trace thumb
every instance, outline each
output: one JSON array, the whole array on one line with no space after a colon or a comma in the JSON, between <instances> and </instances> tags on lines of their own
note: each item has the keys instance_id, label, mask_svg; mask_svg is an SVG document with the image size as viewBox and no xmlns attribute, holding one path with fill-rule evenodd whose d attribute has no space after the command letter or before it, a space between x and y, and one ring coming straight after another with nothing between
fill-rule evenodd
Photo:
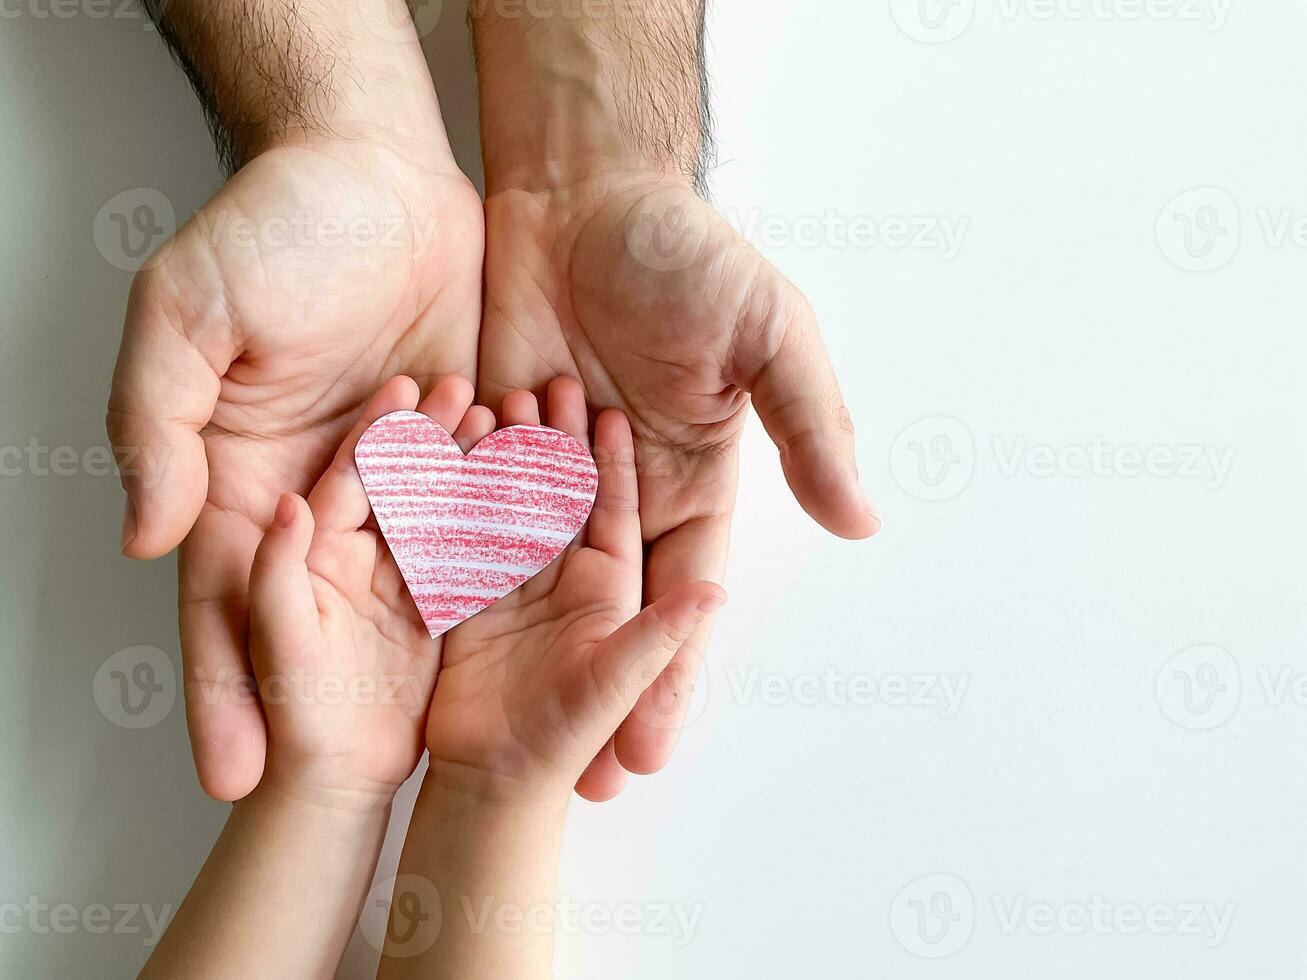
<instances>
[{"instance_id":1,"label":"thumb","mask_svg":"<svg viewBox=\"0 0 1307 980\"><path fill-rule=\"evenodd\" d=\"M599 689L605 696L603 714L608 725L604 734L610 734L632 710L642 694L658 677L699 624L726 603L726 594L720 586L709 582L696 582L675 588L650 605L600 644L596 651L593 672Z\"/></svg>"},{"instance_id":2,"label":"thumb","mask_svg":"<svg viewBox=\"0 0 1307 980\"><path fill-rule=\"evenodd\" d=\"M808 300L773 268L765 268L760 290L765 296L750 305L759 312L759 323L741 323L741 336L759 338L758 349L737 348L736 383L749 390L764 427L778 448L785 477L800 506L827 529L843 537L857 539L872 536L882 523L859 481L856 464L853 427Z\"/></svg>"},{"instance_id":3,"label":"thumb","mask_svg":"<svg viewBox=\"0 0 1307 980\"><path fill-rule=\"evenodd\" d=\"M211 416L221 390L218 374L175 320L182 308L169 287L161 287L156 269L140 274L134 282L109 401L106 425L127 498L122 534L122 551L132 558L155 558L175 548L191 529L207 497L208 472L203 441L199 433Z\"/></svg>"},{"instance_id":4,"label":"thumb","mask_svg":"<svg viewBox=\"0 0 1307 980\"><path fill-rule=\"evenodd\" d=\"M276 649L289 647L296 639L314 635L318 630L319 616L315 595L306 562L314 535L315 520L307 502L295 493L283 493L278 502L271 525L267 530L256 552L250 572L250 625L255 636L270 641Z\"/></svg>"}]
</instances>

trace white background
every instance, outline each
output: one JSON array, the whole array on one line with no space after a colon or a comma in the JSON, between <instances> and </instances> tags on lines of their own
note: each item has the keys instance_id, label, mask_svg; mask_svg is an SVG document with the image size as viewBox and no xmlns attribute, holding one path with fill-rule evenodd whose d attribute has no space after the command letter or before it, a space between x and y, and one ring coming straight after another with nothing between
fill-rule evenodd
<instances>
[{"instance_id":1,"label":"white background","mask_svg":"<svg viewBox=\"0 0 1307 980\"><path fill-rule=\"evenodd\" d=\"M856 421L864 471L887 522L877 540L852 545L823 535L789 498L770 447L755 426L749 434L725 610L692 722L670 767L606 806L574 805L560 889L593 918L632 902L698 917L692 934L593 928L558 941L560 977L1285 978L1304 976L1302 702L1291 685L1304 662L1303 279L1307 183L1305 11L1292 2L1065 0L1061 6L1000 1L717 0L711 28L721 162L713 176L716 202L808 293L820 315ZM194 780L180 704L143 731L118 727L92 698L96 672L118 650L148 644L178 663L173 560L137 565L117 556L121 496L114 475L100 475L103 409L130 278L96 248L96 214L122 190L155 188L184 220L219 182L195 100L138 13L101 20L92 3L55 18L47 0L5 0L0 26L0 447L73 447L77 473L58 477L9 454L0 490L4 682L0 684L0 907L0 975L67 978L129 976L148 955L143 934L84 927L59 936L33 904L170 906L180 900L226 816ZM451 2L429 44L461 161L477 158L463 13ZM897 240L894 217L966 230L955 255ZM341 975L367 976L373 953L357 936ZM1224 474L1183 463L1193 447L1230 463ZM927 703L892 703L898 681L925 691ZM1208 910L1186 925L1191 902L1233 916L1219 933ZM1126 449L1086 471L1079 449ZM1131 450L1155 451L1153 473L1137 473ZM943 683L965 686L953 712L942 702Z\"/></svg>"}]
</instances>

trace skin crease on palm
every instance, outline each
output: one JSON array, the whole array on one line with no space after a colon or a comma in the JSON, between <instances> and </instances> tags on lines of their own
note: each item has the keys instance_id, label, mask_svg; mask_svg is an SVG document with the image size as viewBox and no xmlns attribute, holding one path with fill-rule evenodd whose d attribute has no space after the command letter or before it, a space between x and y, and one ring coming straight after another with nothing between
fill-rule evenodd
<instances>
[{"instance_id":1,"label":"skin crease on palm","mask_svg":"<svg viewBox=\"0 0 1307 980\"><path fill-rule=\"evenodd\" d=\"M599 713L614 700L627 703L654 678L622 675L621 689L611 690L604 642L640 611L641 551L630 428L619 412L607 411L596 420L594 444L601 482L590 527L538 576L440 639L431 641L375 523L353 460L354 447L367 426L387 412L418 409L449 430L465 453L494 429L494 413L472 404L472 384L460 377L446 377L419 403L418 386L406 376L386 382L368 404L307 500L286 493L277 506L276 520L288 533L259 548L251 574L251 650L267 713L270 744L268 775L284 790L308 799L372 799L385 806L419 761L424 726L435 779L480 796L505 791L518 803L523 792L544 806L564 797L609 731ZM388 695L375 701L342 699L311 712L282 710L273 685L299 670L304 678L367 678ZM562 378L549 384L545 421L589 444L585 398L575 380ZM517 390L504 399L503 424L540 425L542 413L533 394ZM680 588L684 600L720 602L721 590L709 583L692 583Z\"/></svg>"},{"instance_id":2,"label":"skin crease on palm","mask_svg":"<svg viewBox=\"0 0 1307 980\"><path fill-rule=\"evenodd\" d=\"M487 200L486 310L481 339L479 390L484 398L515 386L536 387L555 373L580 377L591 405L621 407L634 430L642 532L646 544L645 603L682 581L722 579L736 492L738 444L752 394L797 499L825 528L848 538L868 537L881 525L858 480L853 458L853 431L810 308L802 295L679 180L640 174L612 176L553 191L504 190ZM710 621L697 630L587 772L580 790L591 799L607 799L620 791L628 772L653 772L665 765L683 720L711 627Z\"/></svg>"},{"instance_id":3,"label":"skin crease on palm","mask_svg":"<svg viewBox=\"0 0 1307 980\"><path fill-rule=\"evenodd\" d=\"M751 399L777 446L795 497L820 523L843 537L868 537L881 523L857 484L851 428L811 310L801 293L730 229L677 173L602 164L562 182L527 149L529 188L506 184L488 162L485 206L452 159L434 98L401 98L416 84L429 85L410 25L368 54L367 31L340 7L308 11L330 38L334 19L390 100L377 103L357 74L344 73L349 139L300 132L276 134L150 262L134 283L107 421L116 450L157 465L125 477L132 502L124 521L124 553L139 559L160 556L179 544L180 610L188 724L201 785L214 798L239 799L260 781L267 739L263 713L250 688L247 585L254 550L282 491L305 493L327 465L366 400L385 379L403 372L427 391L446 373L477 377L479 400L495 407L515 387L541 394L548 379L561 374L581 380L592 416L606 406L625 410L633 428L646 556L642 599L651 603L681 582L722 578L736 490L738 441ZM628 773L661 769L674 745L712 625L699 628L582 778L578 791L598 800L618 793ZM307 217L308 237L286 239L285 220ZM183 19L199 37L218 23L192 15ZM243 89L249 71L225 75L228 88ZM273 19L273 27L294 34L303 22ZM399 13L399 5L378 0L368 11ZM510 143L531 128L513 116ZM229 29L245 16L225 6ZM395 110L403 125L385 124Z\"/></svg>"},{"instance_id":4,"label":"skin crease on palm","mask_svg":"<svg viewBox=\"0 0 1307 980\"><path fill-rule=\"evenodd\" d=\"M260 707L249 689L247 582L254 551L282 491L305 493L323 471L365 402L384 380L402 371L427 389L443 374L473 375L480 318L483 219L479 196L454 163L442 136L436 142L395 147L377 140L313 142L264 152L247 165L153 257L134 283L109 406L108 425L115 447L149 447L164 467L129 478L134 501L124 522L124 553L140 559L162 555L186 538L179 555L180 609L188 723L201 784L216 799L239 799L255 787L262 772L267 733ZM287 231L285 217L307 215L307 230Z\"/></svg>"}]
</instances>

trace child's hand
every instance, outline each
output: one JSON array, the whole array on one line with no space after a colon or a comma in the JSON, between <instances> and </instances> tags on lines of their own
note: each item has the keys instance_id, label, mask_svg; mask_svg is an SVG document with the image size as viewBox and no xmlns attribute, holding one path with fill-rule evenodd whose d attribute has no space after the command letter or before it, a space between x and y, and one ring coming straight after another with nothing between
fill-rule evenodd
<instances>
[{"instance_id":1,"label":"child's hand","mask_svg":"<svg viewBox=\"0 0 1307 980\"><path fill-rule=\"evenodd\" d=\"M263 783L318 801L348 805L387 804L416 766L422 749L422 730L439 662L439 643L431 639L374 522L353 458L356 441L372 422L390 412L415 408L419 387L409 378L392 379L374 395L330 467L307 498L284 494L255 558L251 573L251 655L268 724L269 748ZM444 379L417 408L451 431L465 449L493 429L494 417L486 408L470 408L473 392L470 382L454 377Z\"/></svg>"},{"instance_id":2,"label":"child's hand","mask_svg":"<svg viewBox=\"0 0 1307 980\"><path fill-rule=\"evenodd\" d=\"M598 497L585 531L559 558L533 579L447 634L426 735L432 766L428 778L449 789L511 801L545 802L565 798L599 753L611 753L611 737L643 691L652 683L698 624L726 600L720 587L706 582L685 584L641 613L643 551L632 435L625 415L611 409L600 414L595 424L594 453L599 473ZM586 404L578 382L556 378L548 392L548 424L588 443ZM504 398L504 425L541 423L535 396L520 390ZM577 790L594 800L614 796L621 786L605 778L579 784ZM596 767L610 774L617 766Z\"/></svg>"}]
</instances>

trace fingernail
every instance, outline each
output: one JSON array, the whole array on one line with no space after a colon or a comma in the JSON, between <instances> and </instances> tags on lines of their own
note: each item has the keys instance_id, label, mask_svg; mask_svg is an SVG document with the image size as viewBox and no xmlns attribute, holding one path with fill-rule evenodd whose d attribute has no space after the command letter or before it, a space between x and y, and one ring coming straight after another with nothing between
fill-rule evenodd
<instances>
[{"instance_id":1,"label":"fingernail","mask_svg":"<svg viewBox=\"0 0 1307 980\"><path fill-rule=\"evenodd\" d=\"M280 496L274 515L274 522L276 526L283 529L291 527L294 522L296 513L296 506L293 496L287 493Z\"/></svg>"},{"instance_id":2,"label":"fingernail","mask_svg":"<svg viewBox=\"0 0 1307 980\"><path fill-rule=\"evenodd\" d=\"M701 600L698 604L697 608L700 613L705 616L711 615L722 607L725 602L725 597L719 594L715 594Z\"/></svg>"},{"instance_id":3,"label":"fingernail","mask_svg":"<svg viewBox=\"0 0 1307 980\"><path fill-rule=\"evenodd\" d=\"M124 552L137 535L138 526L135 503L129 494L125 500L120 547Z\"/></svg>"}]
</instances>

